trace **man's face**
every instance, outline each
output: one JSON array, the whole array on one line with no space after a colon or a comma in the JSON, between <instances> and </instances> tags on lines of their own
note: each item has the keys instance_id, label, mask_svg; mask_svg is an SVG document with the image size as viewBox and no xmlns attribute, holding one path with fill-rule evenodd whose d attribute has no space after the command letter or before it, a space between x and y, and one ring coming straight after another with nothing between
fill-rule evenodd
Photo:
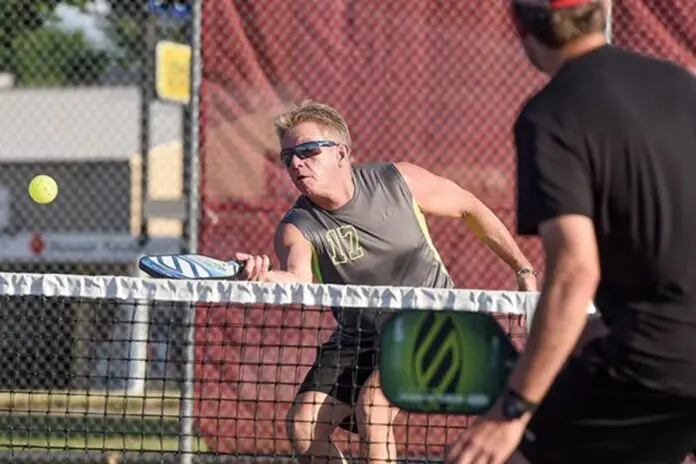
<instances>
[{"instance_id":1,"label":"man's face","mask_svg":"<svg viewBox=\"0 0 696 464\"><path fill-rule=\"evenodd\" d=\"M341 160L343 147L333 132L327 128L312 122L306 122L299 125L287 132L281 143L281 150L292 149L309 142L335 142L336 146L326 146L318 147L306 154L310 155L303 159L296 155L290 157L286 167L293 182L300 192L311 197L313 195L322 195L331 190L340 178L341 174Z\"/></svg>"},{"instance_id":2,"label":"man's face","mask_svg":"<svg viewBox=\"0 0 696 464\"><path fill-rule=\"evenodd\" d=\"M544 48L541 43L536 40L530 33L523 28L522 23L518 15L526 13L525 6L535 6L535 0L514 0L510 3L509 10L510 18L516 33L521 43L522 47L529 62L539 71L544 72Z\"/></svg>"},{"instance_id":3,"label":"man's face","mask_svg":"<svg viewBox=\"0 0 696 464\"><path fill-rule=\"evenodd\" d=\"M528 59L534 68L541 72L546 73L543 63L544 63L544 53L541 44L530 35L526 34L521 40L523 48Z\"/></svg>"}]
</instances>

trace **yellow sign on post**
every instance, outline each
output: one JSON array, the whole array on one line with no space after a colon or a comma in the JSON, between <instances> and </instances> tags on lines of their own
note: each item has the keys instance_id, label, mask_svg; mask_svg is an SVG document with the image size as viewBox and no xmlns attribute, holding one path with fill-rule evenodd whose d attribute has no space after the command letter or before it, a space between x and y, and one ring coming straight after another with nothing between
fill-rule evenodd
<instances>
[{"instance_id":1,"label":"yellow sign on post","mask_svg":"<svg viewBox=\"0 0 696 464\"><path fill-rule=\"evenodd\" d=\"M156 47L156 55L155 84L157 97L162 100L182 103L186 104L189 103L191 96L190 73L191 69L191 47L186 45L169 41L159 41Z\"/></svg>"}]
</instances>

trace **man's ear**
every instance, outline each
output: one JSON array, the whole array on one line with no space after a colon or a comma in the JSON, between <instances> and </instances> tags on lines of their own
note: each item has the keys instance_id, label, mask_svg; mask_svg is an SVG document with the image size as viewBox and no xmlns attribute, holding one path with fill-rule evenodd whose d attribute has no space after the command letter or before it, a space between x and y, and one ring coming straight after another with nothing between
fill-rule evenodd
<instances>
[{"instance_id":1,"label":"man's ear","mask_svg":"<svg viewBox=\"0 0 696 464\"><path fill-rule=\"evenodd\" d=\"M350 163L350 154L351 156L350 149L345 145L342 144L338 146L338 159L339 167L343 166L345 162L345 164Z\"/></svg>"}]
</instances>

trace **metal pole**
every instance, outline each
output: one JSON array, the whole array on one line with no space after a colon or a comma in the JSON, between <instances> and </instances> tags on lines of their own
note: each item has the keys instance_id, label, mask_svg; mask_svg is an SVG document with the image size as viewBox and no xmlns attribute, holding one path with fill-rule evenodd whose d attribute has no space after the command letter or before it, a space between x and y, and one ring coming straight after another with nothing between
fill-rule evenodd
<instances>
[{"instance_id":1,"label":"metal pole","mask_svg":"<svg viewBox=\"0 0 696 464\"><path fill-rule=\"evenodd\" d=\"M141 245L145 245L149 237L148 220L144 209L148 199L148 167L150 144L150 134L151 118L150 109L154 91L152 82L154 77L154 46L156 31L155 16L148 14L146 8L143 15L144 25L142 33L143 52L141 56L142 62L140 85L141 123L140 146L141 165L140 220L140 235Z\"/></svg>"},{"instance_id":2,"label":"metal pole","mask_svg":"<svg viewBox=\"0 0 696 464\"><path fill-rule=\"evenodd\" d=\"M130 317L124 320L129 326L127 331L129 343L127 376L126 383L126 394L130 396L143 396L145 393L145 386L147 363L147 355L150 303L145 301L138 301L124 305L122 312Z\"/></svg>"},{"instance_id":3,"label":"metal pole","mask_svg":"<svg viewBox=\"0 0 696 464\"><path fill-rule=\"evenodd\" d=\"M193 422L194 402L193 397L194 391L193 387L194 371L195 347L195 332L194 328L195 318L195 304L191 304L187 309L186 314L185 328L186 335L185 339L184 360L184 378L180 408L180 423L181 431L179 439L179 445L182 464L192 464L194 455L193 448L193 442L194 438L193 431Z\"/></svg>"},{"instance_id":4,"label":"metal pole","mask_svg":"<svg viewBox=\"0 0 696 464\"><path fill-rule=\"evenodd\" d=\"M202 59L201 46L202 0L192 0L192 15L190 28L191 66L190 82L191 86L190 101L184 110L184 192L186 203L186 218L184 222L184 242L185 252L192 253L198 253L200 206L199 175L200 127L200 92L202 76Z\"/></svg>"},{"instance_id":5,"label":"metal pole","mask_svg":"<svg viewBox=\"0 0 696 464\"><path fill-rule=\"evenodd\" d=\"M141 39L142 44L140 82L140 151L141 164L140 195L140 227L139 238L141 246L145 246L149 239L147 216L144 208L148 198L148 167L150 144L150 135L151 117L150 108L153 95L152 81L154 74L154 60L152 55L156 33L156 24L146 8L142 7L140 17L142 22ZM127 395L143 395L145 390L145 382L147 362L147 350L149 319L149 302L138 302L131 309L129 321L130 326L128 332L128 364L125 390Z\"/></svg>"},{"instance_id":6,"label":"metal pole","mask_svg":"<svg viewBox=\"0 0 696 464\"><path fill-rule=\"evenodd\" d=\"M202 0L192 0L192 9L190 42L191 46L191 87L189 107L185 113L186 134L184 158L184 193L186 197L187 211L184 227L184 241L187 253L198 253L198 232L200 212L199 201L199 147L200 93L202 70L201 37L202 9ZM195 321L196 307L194 303L187 308L185 345L184 356L184 376L182 388L182 398L180 408L180 421L181 427L180 442L181 464L192 464L194 455L193 447L194 379L195 343Z\"/></svg>"}]
</instances>

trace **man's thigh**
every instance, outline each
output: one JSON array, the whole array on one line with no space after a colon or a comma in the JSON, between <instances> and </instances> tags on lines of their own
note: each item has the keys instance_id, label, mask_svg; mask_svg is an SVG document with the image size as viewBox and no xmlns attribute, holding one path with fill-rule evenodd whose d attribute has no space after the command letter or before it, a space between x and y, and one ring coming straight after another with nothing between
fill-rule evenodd
<instances>
[{"instance_id":1,"label":"man's thigh","mask_svg":"<svg viewBox=\"0 0 696 464\"><path fill-rule=\"evenodd\" d=\"M696 401L676 397L617 380L601 370L590 370L582 360L577 359L570 362L554 384L530 423L527 434L520 447L523 455L531 464L606 462L629 462L633 464L678 464L696 445Z\"/></svg>"},{"instance_id":2,"label":"man's thigh","mask_svg":"<svg viewBox=\"0 0 696 464\"><path fill-rule=\"evenodd\" d=\"M357 421L354 413L358 398L364 384L376 369L377 365L377 352L370 347L365 348L348 343L341 343L329 342L318 348L316 361L306 376L298 392L298 396L310 392L321 392L343 404L348 405L353 413L348 415L339 425L348 431L357 433Z\"/></svg>"},{"instance_id":3,"label":"man's thigh","mask_svg":"<svg viewBox=\"0 0 696 464\"><path fill-rule=\"evenodd\" d=\"M316 391L307 391L298 394L293 403L289 416L290 421L295 427L302 426L310 428L316 431L321 430L325 431L330 434L334 429L352 413L352 408L348 405L322 392Z\"/></svg>"},{"instance_id":4,"label":"man's thigh","mask_svg":"<svg viewBox=\"0 0 696 464\"><path fill-rule=\"evenodd\" d=\"M366 425L387 426L391 426L396 417L400 411L386 398L381 387L380 372L376 369L364 383L360 392L357 405L358 406L356 415L360 422Z\"/></svg>"}]
</instances>

